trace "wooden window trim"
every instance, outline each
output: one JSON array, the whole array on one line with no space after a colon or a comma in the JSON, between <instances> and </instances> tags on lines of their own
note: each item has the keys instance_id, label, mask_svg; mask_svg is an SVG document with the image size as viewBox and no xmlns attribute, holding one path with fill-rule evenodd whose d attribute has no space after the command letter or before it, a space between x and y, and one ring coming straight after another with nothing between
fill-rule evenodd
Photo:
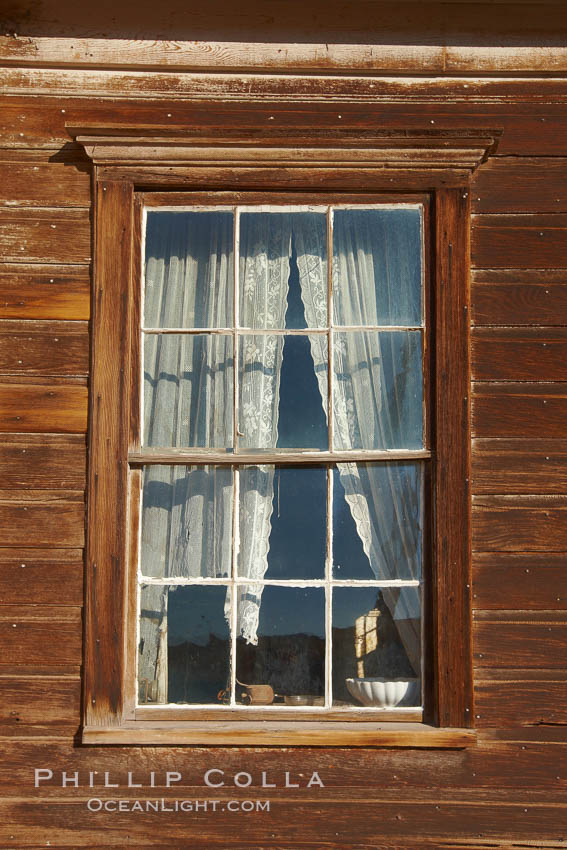
<instances>
[{"instance_id":1,"label":"wooden window trim","mask_svg":"<svg viewBox=\"0 0 567 850\"><path fill-rule=\"evenodd\" d=\"M236 130L216 137L205 128L109 127L69 128L94 163L95 240L92 324L92 368L89 415L89 473L85 647L85 698L83 736L84 743L275 745L453 747L469 746L475 739L473 724L470 565L470 447L468 269L470 220L469 183L473 171L496 148L498 133L466 131L380 132L371 129L333 132L315 130L302 139L293 131L243 135ZM444 437L436 441L436 472L432 486L435 515L432 532L433 566L428 591L426 631L432 644L424 649L432 664L424 723L338 722L332 720L244 721L222 717L217 720L176 722L133 720L128 710L126 659L131 652L124 616L132 596L129 586L127 541L137 522L128 493L128 456L139 449L133 438L131 411L136 408L138 391L131 343L138 324L139 299L136 282L140 263L139 192L179 190L272 191L346 192L362 200L370 192L430 193L433 220L432 317L435 334L433 362L436 384L431 411L432 429L441 424Z\"/></svg>"}]
</instances>

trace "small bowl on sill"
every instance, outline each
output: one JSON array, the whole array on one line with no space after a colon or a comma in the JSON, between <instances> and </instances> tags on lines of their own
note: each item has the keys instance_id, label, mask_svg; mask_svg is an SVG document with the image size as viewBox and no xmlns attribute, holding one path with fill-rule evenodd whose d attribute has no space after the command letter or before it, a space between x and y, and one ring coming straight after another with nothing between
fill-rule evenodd
<instances>
[{"instance_id":1,"label":"small bowl on sill","mask_svg":"<svg viewBox=\"0 0 567 850\"><path fill-rule=\"evenodd\" d=\"M377 677L375 678L347 678L345 682L349 693L359 702L368 707L393 708L400 705L412 705L419 694L419 678L400 678L392 679Z\"/></svg>"}]
</instances>

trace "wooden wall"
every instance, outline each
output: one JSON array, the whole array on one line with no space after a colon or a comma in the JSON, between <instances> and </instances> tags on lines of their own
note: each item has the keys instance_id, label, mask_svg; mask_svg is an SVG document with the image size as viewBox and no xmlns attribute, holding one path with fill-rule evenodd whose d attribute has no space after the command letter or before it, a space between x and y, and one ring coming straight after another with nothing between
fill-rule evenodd
<instances>
[{"instance_id":1,"label":"wooden wall","mask_svg":"<svg viewBox=\"0 0 567 850\"><path fill-rule=\"evenodd\" d=\"M0 842L1 847L177 847L358 850L385 847L564 847L567 836L567 81L530 71L531 78L433 76L410 80L392 75L307 76L253 75L116 68L71 68L47 58L41 68L4 44L0 57L3 98L0 104L0 478L0 735L2 740ZM497 156L480 169L474 183L472 240L473 576L476 746L463 750L427 750L83 747L78 744L81 692L83 565L91 242L89 169L65 132L65 124L123 121L191 123L206 115L208 98L226 103L218 122L231 123L231 101L245 98L250 127L270 120L270 99L289 100L289 122L306 125L314 100L327 125L355 124L372 109L381 127L495 127L504 131ZM127 771L157 771L158 788L151 793L97 789L96 796L272 799L270 813L94 814L84 808L90 789L60 788L60 781L33 788L34 766L81 773L111 771L111 782L126 782ZM203 772L210 767L253 773L253 787L213 792L203 787ZM308 777L317 769L326 788L259 789L261 770L282 782L285 770ZM181 770L184 783L169 791L162 787L164 770Z\"/></svg>"}]
</instances>

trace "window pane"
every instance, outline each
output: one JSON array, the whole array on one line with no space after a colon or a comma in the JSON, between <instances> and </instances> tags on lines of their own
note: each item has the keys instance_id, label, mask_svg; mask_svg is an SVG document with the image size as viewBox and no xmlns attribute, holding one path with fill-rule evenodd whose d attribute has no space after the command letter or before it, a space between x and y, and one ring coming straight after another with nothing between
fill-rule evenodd
<instances>
[{"instance_id":1,"label":"window pane","mask_svg":"<svg viewBox=\"0 0 567 850\"><path fill-rule=\"evenodd\" d=\"M233 212L176 212L154 211L147 214L145 253L144 327L195 328L231 327L233 323Z\"/></svg>"},{"instance_id":2,"label":"window pane","mask_svg":"<svg viewBox=\"0 0 567 850\"><path fill-rule=\"evenodd\" d=\"M393 463L369 464L357 463L339 464L333 476L333 578L345 580L360 579L380 580L409 579L417 580L421 578L423 507L423 463Z\"/></svg>"},{"instance_id":3,"label":"window pane","mask_svg":"<svg viewBox=\"0 0 567 850\"><path fill-rule=\"evenodd\" d=\"M239 637L237 641L237 658L236 677L240 684L237 688L237 702L247 702L241 695L246 692L242 685L261 684L270 685L276 695L287 697L306 697L309 704L321 704L324 695L325 647L325 613L324 592L323 588L309 588L265 586L262 590L257 645L249 644Z\"/></svg>"},{"instance_id":4,"label":"window pane","mask_svg":"<svg viewBox=\"0 0 567 850\"><path fill-rule=\"evenodd\" d=\"M328 449L328 442L326 418L327 382L327 338L322 335L289 336L273 335L244 335L240 337L239 368L240 400L239 422L240 446L253 449L280 448L297 448Z\"/></svg>"},{"instance_id":5,"label":"window pane","mask_svg":"<svg viewBox=\"0 0 567 850\"><path fill-rule=\"evenodd\" d=\"M326 546L326 468L268 466L243 468L240 475L240 547L239 576L262 578L253 571L267 545L267 564L266 579L323 579L325 574ZM266 520L265 528L262 518Z\"/></svg>"},{"instance_id":6,"label":"window pane","mask_svg":"<svg viewBox=\"0 0 567 850\"><path fill-rule=\"evenodd\" d=\"M240 216L240 327L274 329L312 327L325 327L327 323L327 292L326 217L324 213L242 212Z\"/></svg>"},{"instance_id":7,"label":"window pane","mask_svg":"<svg viewBox=\"0 0 567 850\"><path fill-rule=\"evenodd\" d=\"M421 325L421 211L416 209L341 210L333 212L333 272L334 318L338 325Z\"/></svg>"},{"instance_id":8,"label":"window pane","mask_svg":"<svg viewBox=\"0 0 567 850\"><path fill-rule=\"evenodd\" d=\"M421 331L353 331L336 333L334 340L334 385L333 389L335 450L360 449L372 450L402 448L419 450L423 442L422 406L423 388Z\"/></svg>"},{"instance_id":9,"label":"window pane","mask_svg":"<svg viewBox=\"0 0 567 850\"><path fill-rule=\"evenodd\" d=\"M219 334L213 335L145 334L144 339L144 425L143 442L145 446L180 447L231 447L233 443L233 341L231 336Z\"/></svg>"},{"instance_id":10,"label":"window pane","mask_svg":"<svg viewBox=\"0 0 567 850\"><path fill-rule=\"evenodd\" d=\"M226 587L185 587L143 586L141 596L140 637L138 660L139 703L162 703L218 704L218 691L230 688L230 635L225 612Z\"/></svg>"},{"instance_id":11,"label":"window pane","mask_svg":"<svg viewBox=\"0 0 567 850\"><path fill-rule=\"evenodd\" d=\"M368 705L385 708L401 705L421 705L419 681L421 664L421 636L420 590L415 587L379 589L375 587L347 588L333 588L332 664L333 672L333 705ZM406 684L394 682L401 678Z\"/></svg>"},{"instance_id":12,"label":"window pane","mask_svg":"<svg viewBox=\"0 0 567 850\"><path fill-rule=\"evenodd\" d=\"M232 468L221 466L174 466L156 465L144 467L142 506L141 570L143 575L153 577L220 578L229 576L231 572L232 548L233 476Z\"/></svg>"}]
</instances>

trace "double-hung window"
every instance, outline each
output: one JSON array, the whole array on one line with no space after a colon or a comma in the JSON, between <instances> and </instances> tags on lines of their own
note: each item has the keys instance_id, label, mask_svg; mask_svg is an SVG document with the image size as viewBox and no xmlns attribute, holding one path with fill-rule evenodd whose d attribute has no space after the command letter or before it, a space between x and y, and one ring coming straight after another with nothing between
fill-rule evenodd
<instances>
[{"instance_id":1,"label":"double-hung window","mask_svg":"<svg viewBox=\"0 0 567 850\"><path fill-rule=\"evenodd\" d=\"M101 127L71 131L93 162L95 195L85 653L84 742L438 746L463 746L473 740L470 575L468 260L470 175L495 145L494 133L375 130L371 123L359 130L288 130L277 107L265 119L282 119L281 129L213 132L205 128Z\"/></svg>"},{"instance_id":2,"label":"double-hung window","mask_svg":"<svg viewBox=\"0 0 567 850\"><path fill-rule=\"evenodd\" d=\"M239 709L241 713L281 711L284 716L400 711L419 718L422 703L424 542L427 538L429 473L424 235L429 229L427 200L391 203L386 196L379 203L287 205L145 206L141 340L143 382L139 418L141 452L133 467L132 499L141 499L138 556L137 690L139 707L167 706L174 718L177 708Z\"/></svg>"}]
</instances>

